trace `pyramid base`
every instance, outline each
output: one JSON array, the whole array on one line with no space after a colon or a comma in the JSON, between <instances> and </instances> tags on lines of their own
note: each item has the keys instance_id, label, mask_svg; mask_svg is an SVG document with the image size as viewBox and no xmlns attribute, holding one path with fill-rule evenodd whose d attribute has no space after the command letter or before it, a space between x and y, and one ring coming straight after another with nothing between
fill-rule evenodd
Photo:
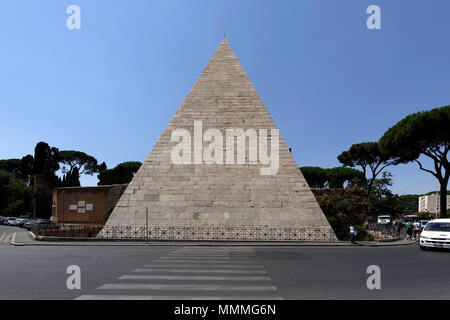
<instances>
[{"instance_id":1,"label":"pyramid base","mask_svg":"<svg viewBox=\"0 0 450 320\"><path fill-rule=\"evenodd\" d=\"M189 241L193 240L197 241L226 240L230 241L234 240L243 241L298 241L313 242L334 242L338 240L332 228L328 227L303 227L299 228L287 227L254 227L250 226L228 227L205 226L199 227L175 226L124 226L117 225L113 226L105 226L100 232L97 237L103 239L170 240L185 240Z\"/></svg>"}]
</instances>

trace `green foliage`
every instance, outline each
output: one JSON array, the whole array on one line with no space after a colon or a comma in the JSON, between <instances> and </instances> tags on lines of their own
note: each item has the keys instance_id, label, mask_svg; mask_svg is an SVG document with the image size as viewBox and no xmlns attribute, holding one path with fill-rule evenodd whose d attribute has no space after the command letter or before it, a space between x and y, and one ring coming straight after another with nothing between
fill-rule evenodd
<instances>
[{"instance_id":1,"label":"green foliage","mask_svg":"<svg viewBox=\"0 0 450 320\"><path fill-rule=\"evenodd\" d=\"M346 201L343 199L336 201L336 210L339 212L344 212L346 211L348 206Z\"/></svg>"},{"instance_id":2,"label":"green foliage","mask_svg":"<svg viewBox=\"0 0 450 320\"><path fill-rule=\"evenodd\" d=\"M6 159L4 160L0 160L0 170L3 170L8 172L13 173L17 176L21 176L21 159Z\"/></svg>"},{"instance_id":3,"label":"green foliage","mask_svg":"<svg viewBox=\"0 0 450 320\"><path fill-rule=\"evenodd\" d=\"M341 153L337 158L344 166L351 167L360 166L364 175L363 181L367 196L370 195L376 177L389 165L397 164L397 160L392 157L390 153L382 152L382 151L378 142L366 142L352 145L349 150ZM368 172L372 173L370 177L365 177Z\"/></svg>"},{"instance_id":4,"label":"green foliage","mask_svg":"<svg viewBox=\"0 0 450 320\"><path fill-rule=\"evenodd\" d=\"M107 170L107 166L105 162L103 162L98 166L98 171L101 172L99 171Z\"/></svg>"},{"instance_id":5,"label":"green foliage","mask_svg":"<svg viewBox=\"0 0 450 320\"><path fill-rule=\"evenodd\" d=\"M429 195L439 193L439 191L431 191L429 192L422 195ZM450 190L447 190L446 194L449 195L450 195Z\"/></svg>"},{"instance_id":6,"label":"green foliage","mask_svg":"<svg viewBox=\"0 0 450 320\"><path fill-rule=\"evenodd\" d=\"M12 173L16 178L20 178L28 182L33 169L33 157L30 155L26 156L21 159L10 159L0 160L0 170L4 170L4 171Z\"/></svg>"},{"instance_id":7,"label":"green foliage","mask_svg":"<svg viewBox=\"0 0 450 320\"><path fill-rule=\"evenodd\" d=\"M381 148L386 152L393 154L405 162L410 162L418 159L421 154L431 157L434 155L439 159L438 151L442 149L450 149L450 105L445 107L437 108L427 111L410 114L388 130L382 137L380 141Z\"/></svg>"},{"instance_id":8,"label":"green foliage","mask_svg":"<svg viewBox=\"0 0 450 320\"><path fill-rule=\"evenodd\" d=\"M111 169L102 170L97 177L98 177L99 181L98 185L105 185L116 184L129 183L132 179L137 171L138 171L142 164L143 163L135 161L126 162L122 163Z\"/></svg>"},{"instance_id":9,"label":"green foliage","mask_svg":"<svg viewBox=\"0 0 450 320\"><path fill-rule=\"evenodd\" d=\"M70 181L78 181L79 185L79 179L80 175L84 174L91 175L98 172L99 168L97 159L85 153L80 151L68 150L64 150L59 152L59 160L63 165L62 171L66 174Z\"/></svg>"},{"instance_id":10,"label":"green foliage","mask_svg":"<svg viewBox=\"0 0 450 320\"><path fill-rule=\"evenodd\" d=\"M446 217L446 203L445 196L447 192L447 187L450 176L450 162L447 156L450 149L450 106L445 106L427 111L410 114L388 130L385 133L380 140L380 144L382 152L390 154L398 159L396 161L405 163L414 161L418 164L420 169L433 175L440 182L441 204L441 216ZM421 155L431 158L434 163L434 169L426 169L419 160Z\"/></svg>"},{"instance_id":11,"label":"green foliage","mask_svg":"<svg viewBox=\"0 0 450 320\"><path fill-rule=\"evenodd\" d=\"M312 189L314 195L326 217L331 218L333 217L338 220L337 225L342 226L348 226L351 224L360 224L364 222L367 216L367 201L363 189L353 188L342 188L326 189Z\"/></svg>"},{"instance_id":12,"label":"green foliage","mask_svg":"<svg viewBox=\"0 0 450 320\"><path fill-rule=\"evenodd\" d=\"M34 156L29 154L20 159L12 159L0 160L0 184L0 214L11 216L30 216L33 211L33 205L37 217L48 217L51 212L51 190L56 187L63 186L80 186L79 178L81 174L92 174L96 172L100 169L106 170L107 168L104 161L99 167L95 158L79 151L60 151L54 147L50 147L46 142L40 142L35 145ZM61 179L55 175L60 168L59 162L64 165L63 169L64 175Z\"/></svg>"},{"instance_id":13,"label":"green foliage","mask_svg":"<svg viewBox=\"0 0 450 320\"><path fill-rule=\"evenodd\" d=\"M32 212L33 188L27 185L25 181L17 178L11 173L4 170L0 170L0 215L5 216L13 216L18 217L24 215L28 215Z\"/></svg>"},{"instance_id":14,"label":"green foliage","mask_svg":"<svg viewBox=\"0 0 450 320\"><path fill-rule=\"evenodd\" d=\"M59 180L55 173L60 167L58 161L58 156L59 150L54 147L50 147L47 143L43 142L38 142L35 148L35 151L32 169L33 175L39 175L43 177L47 182L51 186L55 186L58 184Z\"/></svg>"},{"instance_id":15,"label":"green foliage","mask_svg":"<svg viewBox=\"0 0 450 320\"><path fill-rule=\"evenodd\" d=\"M328 169L326 169L318 167L301 167L300 169L309 186L315 188L324 188L329 179L328 174Z\"/></svg>"},{"instance_id":16,"label":"green foliage","mask_svg":"<svg viewBox=\"0 0 450 320\"><path fill-rule=\"evenodd\" d=\"M341 188L345 187L345 183L347 182L347 187L362 187L364 179L364 174L360 171L355 169L343 167L336 167L334 168L328 169L328 184L330 188Z\"/></svg>"},{"instance_id":17,"label":"green foliage","mask_svg":"<svg viewBox=\"0 0 450 320\"><path fill-rule=\"evenodd\" d=\"M61 180L60 185L61 187L65 187L80 186L79 175L78 169L79 168L75 167L71 170L73 171L69 171L65 174L63 176Z\"/></svg>"},{"instance_id":18,"label":"green foliage","mask_svg":"<svg viewBox=\"0 0 450 320\"><path fill-rule=\"evenodd\" d=\"M383 172L383 175L381 179L376 179L371 193L369 196L369 209L372 214L377 215L382 215L386 214L394 216L399 216L407 214L415 214L418 209L418 203L419 195L403 195L401 196L393 194L389 188L392 186L392 174L389 172Z\"/></svg>"},{"instance_id":19,"label":"green foliage","mask_svg":"<svg viewBox=\"0 0 450 320\"><path fill-rule=\"evenodd\" d=\"M29 154L21 158L21 174L23 179L28 183L32 182L31 181L32 176L34 172L34 157L31 155Z\"/></svg>"},{"instance_id":20,"label":"green foliage","mask_svg":"<svg viewBox=\"0 0 450 320\"><path fill-rule=\"evenodd\" d=\"M323 188L327 187L332 188L355 187L362 186L363 180L363 174L361 171L349 168L341 167L330 168L330 169L318 167L301 167L300 169L307 182L310 187L317 188Z\"/></svg>"},{"instance_id":21,"label":"green foliage","mask_svg":"<svg viewBox=\"0 0 450 320\"><path fill-rule=\"evenodd\" d=\"M428 212L420 212L416 213L416 214L420 220L427 220L431 218L431 214Z\"/></svg>"},{"instance_id":22,"label":"green foliage","mask_svg":"<svg viewBox=\"0 0 450 320\"><path fill-rule=\"evenodd\" d=\"M331 227L335 230L341 227L340 222L336 216L331 216L327 217L327 219Z\"/></svg>"},{"instance_id":23,"label":"green foliage","mask_svg":"<svg viewBox=\"0 0 450 320\"><path fill-rule=\"evenodd\" d=\"M397 197L397 206L398 210L397 211L402 214L409 215L416 213L418 211L418 207L419 195L411 194L407 194L409 195L402 195Z\"/></svg>"}]
</instances>

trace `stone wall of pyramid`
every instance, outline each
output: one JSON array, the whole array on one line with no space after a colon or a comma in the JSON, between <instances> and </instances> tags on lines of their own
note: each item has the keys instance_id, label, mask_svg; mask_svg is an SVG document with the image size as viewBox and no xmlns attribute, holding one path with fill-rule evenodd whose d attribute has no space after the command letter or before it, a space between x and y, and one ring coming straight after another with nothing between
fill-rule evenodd
<instances>
[{"instance_id":1,"label":"stone wall of pyramid","mask_svg":"<svg viewBox=\"0 0 450 320\"><path fill-rule=\"evenodd\" d=\"M330 227L286 144L280 134L279 169L276 175L261 175L261 165L249 164L242 165L234 164L173 164L171 158L171 150L177 143L171 141L171 131L182 128L187 129L193 138L194 121L202 121L203 132L214 127L225 134L227 128L257 129L276 129L275 124L248 77L225 39L224 39L214 55L177 111L128 187L120 199L105 226L141 226L146 224L146 208L148 208L148 221L150 226L223 227L258 226L281 227Z\"/></svg>"}]
</instances>

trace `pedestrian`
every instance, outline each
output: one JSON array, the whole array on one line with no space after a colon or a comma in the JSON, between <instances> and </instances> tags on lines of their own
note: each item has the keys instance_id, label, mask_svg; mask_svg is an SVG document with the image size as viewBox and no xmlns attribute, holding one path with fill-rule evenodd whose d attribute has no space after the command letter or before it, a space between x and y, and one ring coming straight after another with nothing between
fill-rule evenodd
<instances>
[{"instance_id":1,"label":"pedestrian","mask_svg":"<svg viewBox=\"0 0 450 320\"><path fill-rule=\"evenodd\" d=\"M350 242L353 244L357 243L355 241L356 235L356 233L357 235L355 227L352 224L350 227L350 233L349 231L350 237Z\"/></svg>"},{"instance_id":2,"label":"pedestrian","mask_svg":"<svg viewBox=\"0 0 450 320\"><path fill-rule=\"evenodd\" d=\"M418 221L417 219L416 219L413 225L414 238L416 241L420 241L419 240L421 225Z\"/></svg>"},{"instance_id":3,"label":"pedestrian","mask_svg":"<svg viewBox=\"0 0 450 320\"><path fill-rule=\"evenodd\" d=\"M407 221L405 225L407 232L407 240L412 240L413 232L413 223L411 221Z\"/></svg>"},{"instance_id":4,"label":"pedestrian","mask_svg":"<svg viewBox=\"0 0 450 320\"><path fill-rule=\"evenodd\" d=\"M398 219L396 224L397 230L397 234L399 238L401 235L401 233L403 226L402 222L399 220Z\"/></svg>"}]
</instances>

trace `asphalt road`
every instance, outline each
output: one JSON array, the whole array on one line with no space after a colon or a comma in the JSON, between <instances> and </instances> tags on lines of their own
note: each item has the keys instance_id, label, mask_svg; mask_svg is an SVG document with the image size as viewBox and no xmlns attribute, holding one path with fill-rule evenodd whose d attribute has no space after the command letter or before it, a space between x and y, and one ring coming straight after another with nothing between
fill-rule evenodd
<instances>
[{"instance_id":1,"label":"asphalt road","mask_svg":"<svg viewBox=\"0 0 450 320\"><path fill-rule=\"evenodd\" d=\"M415 245L395 247L210 247L175 246L171 247L78 247L32 246L16 247L1 243L0 248L0 299L105 299L110 298L131 299L296 299L450 299L450 252L435 251L423 252ZM65 283L70 275L65 272L69 265L78 265L81 271L81 290L69 290ZM378 265L381 269L381 289L368 290L366 283L369 276L366 272L368 265ZM18 229L0 226L0 238Z\"/></svg>"}]
</instances>

